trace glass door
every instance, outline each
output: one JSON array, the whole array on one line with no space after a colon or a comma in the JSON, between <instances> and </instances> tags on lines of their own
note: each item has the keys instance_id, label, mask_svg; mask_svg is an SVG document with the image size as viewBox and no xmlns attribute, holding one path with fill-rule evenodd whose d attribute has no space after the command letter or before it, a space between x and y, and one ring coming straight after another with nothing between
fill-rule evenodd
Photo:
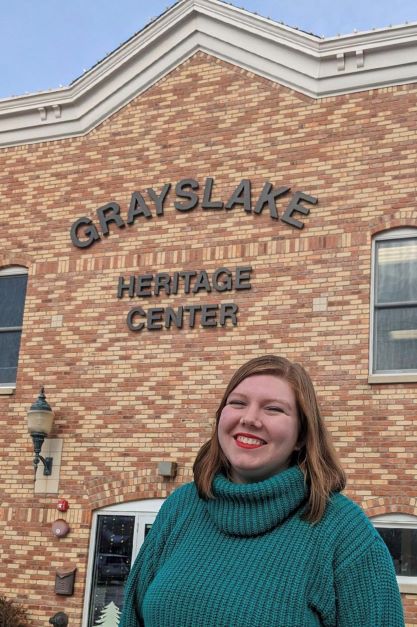
<instances>
[{"instance_id":1,"label":"glass door","mask_svg":"<svg viewBox=\"0 0 417 627\"><path fill-rule=\"evenodd\" d=\"M157 500L139 502L133 505L143 508L142 511L132 511L132 503L119 505L112 508L106 508L96 513L93 518L93 531L90 548L89 570L88 574L89 588L85 606L87 610L87 619L83 624L87 627L118 627L123 606L124 586L127 578L136 556L158 512L145 509L158 510L163 501Z\"/></svg>"}]
</instances>

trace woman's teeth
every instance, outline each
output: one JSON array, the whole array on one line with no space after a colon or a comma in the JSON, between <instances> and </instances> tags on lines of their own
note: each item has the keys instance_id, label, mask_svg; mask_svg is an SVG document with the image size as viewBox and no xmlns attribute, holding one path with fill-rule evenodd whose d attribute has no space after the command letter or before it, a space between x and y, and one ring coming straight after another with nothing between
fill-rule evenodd
<instances>
[{"instance_id":1,"label":"woman's teeth","mask_svg":"<svg viewBox=\"0 0 417 627\"><path fill-rule=\"evenodd\" d=\"M247 437L247 436L238 435L237 438L236 436L237 441L247 444L254 445L259 445L259 446L265 443L264 441L256 438Z\"/></svg>"}]
</instances>

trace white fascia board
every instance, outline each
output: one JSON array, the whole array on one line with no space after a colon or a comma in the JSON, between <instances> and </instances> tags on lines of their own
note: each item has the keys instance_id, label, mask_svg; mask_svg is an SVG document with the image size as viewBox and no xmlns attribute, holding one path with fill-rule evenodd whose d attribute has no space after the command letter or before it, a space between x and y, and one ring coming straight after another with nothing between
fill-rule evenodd
<instances>
[{"instance_id":1,"label":"white fascia board","mask_svg":"<svg viewBox=\"0 0 417 627\"><path fill-rule=\"evenodd\" d=\"M356 48L365 46L369 48L394 45L413 43L417 35L417 23L410 23L410 24L371 30L358 33L353 33L346 35L321 39L320 43L320 47L322 54L331 53L341 50L351 50Z\"/></svg>"},{"instance_id":2,"label":"white fascia board","mask_svg":"<svg viewBox=\"0 0 417 627\"><path fill-rule=\"evenodd\" d=\"M182 0L68 87L41 93L0 100L0 146L9 146L57 139L85 134L148 88L199 50L314 98L333 96L379 87L417 81L417 24L326 39L322 39L285 26L216 0Z\"/></svg>"}]
</instances>

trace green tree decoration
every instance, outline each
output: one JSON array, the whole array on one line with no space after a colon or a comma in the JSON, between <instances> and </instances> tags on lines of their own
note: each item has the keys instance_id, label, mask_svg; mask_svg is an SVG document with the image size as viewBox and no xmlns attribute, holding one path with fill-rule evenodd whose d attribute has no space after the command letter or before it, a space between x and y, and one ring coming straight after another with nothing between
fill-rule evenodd
<instances>
[{"instance_id":1,"label":"green tree decoration","mask_svg":"<svg viewBox=\"0 0 417 627\"><path fill-rule=\"evenodd\" d=\"M119 609L115 603L112 601L103 608L99 620L95 623L94 627L117 627L119 624L121 613Z\"/></svg>"}]
</instances>

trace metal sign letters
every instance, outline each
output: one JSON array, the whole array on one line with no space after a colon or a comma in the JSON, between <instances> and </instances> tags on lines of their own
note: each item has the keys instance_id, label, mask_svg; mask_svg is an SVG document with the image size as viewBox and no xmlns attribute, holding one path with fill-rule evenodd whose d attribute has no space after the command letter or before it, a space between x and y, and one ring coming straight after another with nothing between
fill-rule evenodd
<instances>
[{"instance_id":1,"label":"metal sign letters","mask_svg":"<svg viewBox=\"0 0 417 627\"><path fill-rule=\"evenodd\" d=\"M279 215L276 204L278 199L287 195L291 188L287 186L274 187L271 182L265 182L262 190L254 205L252 203L252 185L250 180L246 179L241 180L226 202L219 200L213 200L213 194L214 178L207 178L200 194L200 184L196 179L181 179L175 186L176 199L174 203L175 210L182 213L192 211L200 204L202 211L231 211L236 205L241 206L246 214L261 214L266 208L269 212L271 219L280 221L299 230L304 227L304 222L294 217L296 213L307 216L311 210L301 202L316 205L318 198L298 191L293 194L283 213ZM122 218L120 205L116 202L110 202L96 210L98 224L88 217L80 217L72 224L70 232L72 243L79 248L86 248L110 234L110 224L114 224L119 229L132 226L139 218L151 219L155 216L160 217L164 216L166 200L172 185L168 183L163 185L162 189L158 192L151 188L147 189L148 200L142 193L136 191L132 193L126 218Z\"/></svg>"}]
</instances>

